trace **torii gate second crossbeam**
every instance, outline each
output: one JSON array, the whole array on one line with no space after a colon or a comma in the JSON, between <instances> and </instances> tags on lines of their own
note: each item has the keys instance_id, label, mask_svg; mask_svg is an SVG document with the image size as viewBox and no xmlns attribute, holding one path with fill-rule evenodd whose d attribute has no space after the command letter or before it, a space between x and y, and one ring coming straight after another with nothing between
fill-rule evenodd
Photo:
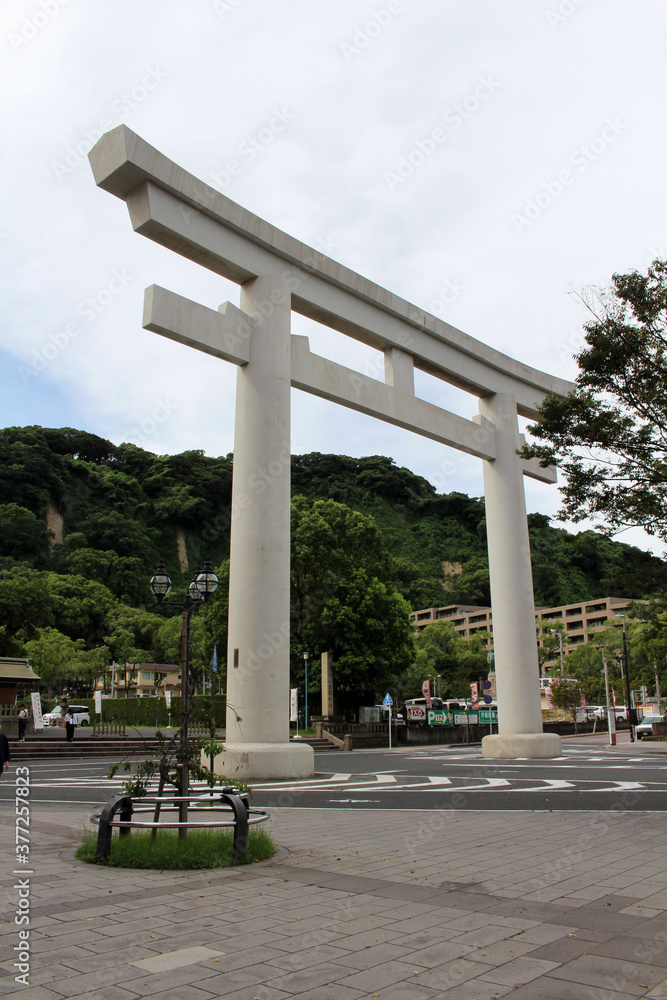
<instances>
[{"instance_id":1,"label":"torii gate second crossbeam","mask_svg":"<svg viewBox=\"0 0 667 1000\"><path fill-rule=\"evenodd\" d=\"M572 385L519 363L419 309L269 225L180 168L123 125L104 135L88 155L98 185L126 201L134 230L241 285L240 308L225 302L217 312L154 285L145 292L144 327L238 366L237 377L231 529L226 749L215 767L243 779L288 779L313 774L313 749L289 741L290 501L290 395L292 386L374 416L483 459L500 733L483 739L483 755L491 757L560 757L560 737L542 732L531 565L522 475L555 483L555 472L520 459L517 415L536 418L536 407L549 391L566 395ZM292 309L384 352L385 378L383 383L310 353L308 339L290 335ZM479 416L471 422L414 396L414 367L430 373L479 397Z\"/></svg>"}]
</instances>

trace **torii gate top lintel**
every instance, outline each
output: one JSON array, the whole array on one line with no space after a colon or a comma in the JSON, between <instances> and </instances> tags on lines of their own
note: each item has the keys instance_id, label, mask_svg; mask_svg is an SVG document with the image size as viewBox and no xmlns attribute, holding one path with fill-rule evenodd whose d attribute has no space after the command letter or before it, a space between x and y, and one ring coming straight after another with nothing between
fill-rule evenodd
<instances>
[{"instance_id":1,"label":"torii gate top lintel","mask_svg":"<svg viewBox=\"0 0 667 1000\"><path fill-rule=\"evenodd\" d=\"M514 395L519 415L536 419L536 407L549 391L565 395L574 388L570 383L520 363L422 310L260 219L168 159L123 124L105 134L88 154L97 185L127 202L135 230L241 285L261 274L267 275L294 270L292 309L384 352L394 347L412 356L415 366L480 397L502 392ZM196 241L187 237L194 219L215 221L215 227L198 226Z\"/></svg>"}]
</instances>

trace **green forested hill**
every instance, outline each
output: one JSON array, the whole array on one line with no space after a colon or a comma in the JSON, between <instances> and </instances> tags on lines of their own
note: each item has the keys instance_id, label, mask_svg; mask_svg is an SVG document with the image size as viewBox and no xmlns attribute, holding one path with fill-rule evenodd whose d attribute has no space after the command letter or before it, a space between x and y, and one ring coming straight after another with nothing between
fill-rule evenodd
<instances>
[{"instance_id":1,"label":"green forested hill","mask_svg":"<svg viewBox=\"0 0 667 1000\"><path fill-rule=\"evenodd\" d=\"M179 576L178 534L184 540L190 569L208 555L216 565L228 557L232 467L232 455L212 459L195 450L174 456L157 456L128 443L118 446L83 431L31 427L0 430L0 556L6 569L16 560L63 573L73 573L104 583L116 597L138 606L150 603L145 584L159 558L163 558L172 576ZM374 518L392 559L394 581L413 608L450 603L489 604L484 502L458 493L438 495L427 481L380 455L360 459L314 453L292 459L292 495L337 501ZM529 515L536 605L576 602L611 593L618 596L643 597L666 585L667 565L640 550L589 531L575 534L551 526L546 515ZM51 547L46 527L48 511L62 519L62 543Z\"/></svg>"},{"instance_id":2,"label":"green forested hill","mask_svg":"<svg viewBox=\"0 0 667 1000\"><path fill-rule=\"evenodd\" d=\"M30 655L38 668L58 688L68 673L84 686L111 662L173 662L178 656L180 617L160 617L147 583L161 558L181 595L199 564L209 557L221 576L222 587L193 624L193 670L204 669L216 644L222 660L226 646L226 586L231 500L232 456L210 458L198 451L159 457L130 444L118 446L81 430L30 427L0 429L0 655ZM456 492L439 496L427 481L381 455L358 459L334 455L310 454L292 459L293 508L292 635L294 681L298 681L303 649L335 648L337 660L349 681L349 691L361 676L367 693L380 688L382 676L397 672L413 658L407 610L453 603L490 604L483 501ZM666 588L667 568L664 561L590 531L575 535L551 526L547 516L529 515L536 605L570 603L606 595L642 598ZM256 489L266 488L258 474Z\"/></svg>"},{"instance_id":3,"label":"green forested hill","mask_svg":"<svg viewBox=\"0 0 667 1000\"><path fill-rule=\"evenodd\" d=\"M429 482L379 455L357 460L343 456L314 454L292 458L292 491L312 497L330 497L373 516L394 560L395 580L414 609L451 603L490 604L484 500L457 493L437 495ZM587 531L576 534L551 526L547 515L530 514L529 523L536 606L572 603L605 595L641 598L662 589L667 582L667 564L635 547L614 541L596 532ZM460 572L444 572L447 567L460 567Z\"/></svg>"}]
</instances>

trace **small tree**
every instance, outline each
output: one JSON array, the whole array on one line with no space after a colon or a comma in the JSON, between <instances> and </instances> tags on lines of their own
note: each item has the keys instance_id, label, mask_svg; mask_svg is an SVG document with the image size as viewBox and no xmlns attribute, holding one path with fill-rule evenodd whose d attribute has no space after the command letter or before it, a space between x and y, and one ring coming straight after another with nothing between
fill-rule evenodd
<instances>
[{"instance_id":1,"label":"small tree","mask_svg":"<svg viewBox=\"0 0 667 1000\"><path fill-rule=\"evenodd\" d=\"M544 674L544 664L558 655L562 647L563 637L565 629L563 621L537 621L538 658L540 677Z\"/></svg>"},{"instance_id":2,"label":"small tree","mask_svg":"<svg viewBox=\"0 0 667 1000\"><path fill-rule=\"evenodd\" d=\"M581 708L584 698L584 691L580 683L566 678L552 681L550 699L552 706L565 712L575 724L575 734L577 731L577 712Z\"/></svg>"}]
</instances>

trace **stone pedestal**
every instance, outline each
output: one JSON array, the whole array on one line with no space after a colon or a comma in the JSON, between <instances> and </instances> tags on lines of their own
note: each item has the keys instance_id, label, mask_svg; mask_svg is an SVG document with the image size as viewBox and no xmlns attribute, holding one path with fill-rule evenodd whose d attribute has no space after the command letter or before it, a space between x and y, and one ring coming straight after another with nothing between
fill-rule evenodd
<instances>
[{"instance_id":1,"label":"stone pedestal","mask_svg":"<svg viewBox=\"0 0 667 1000\"><path fill-rule=\"evenodd\" d=\"M535 733L533 734L496 734L487 736L482 739L482 756L489 758L515 759L520 758L554 758L562 755L562 744L560 736L553 734Z\"/></svg>"},{"instance_id":2,"label":"stone pedestal","mask_svg":"<svg viewBox=\"0 0 667 1000\"><path fill-rule=\"evenodd\" d=\"M214 769L217 774L223 774L229 778L246 782L311 777L314 772L314 752L311 746L291 741L273 744L244 742L233 744L225 741L225 751L214 760ZM204 763L208 764L208 757Z\"/></svg>"}]
</instances>

